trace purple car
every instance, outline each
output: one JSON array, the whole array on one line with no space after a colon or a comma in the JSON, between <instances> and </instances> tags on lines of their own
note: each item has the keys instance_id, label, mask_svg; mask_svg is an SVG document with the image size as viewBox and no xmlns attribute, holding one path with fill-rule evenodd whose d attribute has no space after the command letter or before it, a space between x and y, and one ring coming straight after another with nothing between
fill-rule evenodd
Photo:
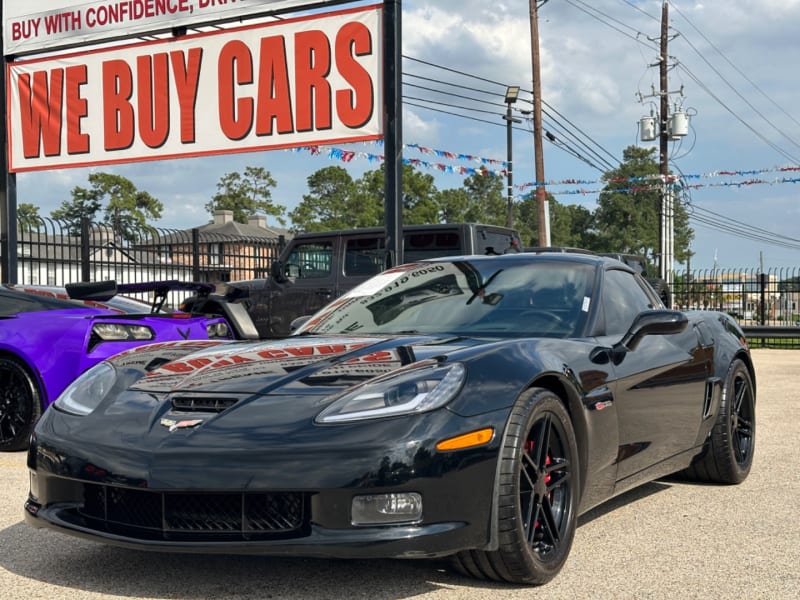
<instances>
[{"instance_id":1,"label":"purple car","mask_svg":"<svg viewBox=\"0 0 800 600\"><path fill-rule=\"evenodd\" d=\"M224 297L212 294L214 285L170 281L164 282L120 285L110 282L72 284L65 289L18 285L0 285L0 451L16 451L27 447L31 431L42 413L76 377L91 366L119 352L141 345L182 340L255 339L258 335L243 305L231 303ZM178 289L196 291L195 304L187 311L170 311L163 308L168 291ZM154 294L152 305L115 294L146 292Z\"/></svg>"}]
</instances>

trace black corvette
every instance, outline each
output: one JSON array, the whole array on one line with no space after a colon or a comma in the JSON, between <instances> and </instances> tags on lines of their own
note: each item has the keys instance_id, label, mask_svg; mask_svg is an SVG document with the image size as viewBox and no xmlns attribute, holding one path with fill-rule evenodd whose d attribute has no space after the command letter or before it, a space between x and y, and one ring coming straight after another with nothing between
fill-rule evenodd
<instances>
[{"instance_id":1,"label":"black corvette","mask_svg":"<svg viewBox=\"0 0 800 600\"><path fill-rule=\"evenodd\" d=\"M738 483L749 474L755 441L755 378L747 345L739 326L724 313L668 311L641 276L614 259L576 254L451 257L401 266L378 275L318 312L287 339L255 342L178 342L134 349L99 364L71 385L38 422L28 456L32 484L24 512L28 523L115 545L149 550L333 557L449 557L456 570L479 577L518 583L544 584L558 572L570 552L578 514L636 485L671 474L705 482Z\"/></svg>"}]
</instances>

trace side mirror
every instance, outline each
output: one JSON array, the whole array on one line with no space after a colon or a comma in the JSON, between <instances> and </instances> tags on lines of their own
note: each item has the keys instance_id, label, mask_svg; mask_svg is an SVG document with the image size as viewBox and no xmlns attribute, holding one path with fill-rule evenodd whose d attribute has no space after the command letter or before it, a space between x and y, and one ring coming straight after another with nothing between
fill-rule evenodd
<instances>
[{"instance_id":1,"label":"side mirror","mask_svg":"<svg viewBox=\"0 0 800 600\"><path fill-rule=\"evenodd\" d=\"M272 263L270 272L272 277L275 281L279 283L283 283L287 281L285 270L285 264L281 261L277 260Z\"/></svg>"},{"instance_id":2,"label":"side mirror","mask_svg":"<svg viewBox=\"0 0 800 600\"><path fill-rule=\"evenodd\" d=\"M688 324L688 319L683 312L671 310L652 310L639 313L630 328L619 342L614 347L620 346L628 351L634 351L645 336L652 335L670 335L683 332Z\"/></svg>"},{"instance_id":3,"label":"side mirror","mask_svg":"<svg viewBox=\"0 0 800 600\"><path fill-rule=\"evenodd\" d=\"M598 347L593 350L590 357L593 361L604 365L610 360L615 364L620 364L626 353L634 351L645 336L654 335L670 335L683 332L688 324L688 319L685 314L679 311L660 309L644 311L637 315L628 331L612 348L606 348Z\"/></svg>"}]
</instances>

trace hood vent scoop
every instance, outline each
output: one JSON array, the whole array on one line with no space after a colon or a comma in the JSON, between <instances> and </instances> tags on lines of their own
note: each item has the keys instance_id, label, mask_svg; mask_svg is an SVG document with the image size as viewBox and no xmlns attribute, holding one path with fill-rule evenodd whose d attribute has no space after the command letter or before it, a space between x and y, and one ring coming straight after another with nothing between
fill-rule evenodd
<instances>
[{"instance_id":1,"label":"hood vent scoop","mask_svg":"<svg viewBox=\"0 0 800 600\"><path fill-rule=\"evenodd\" d=\"M225 396L211 395L207 396L191 395L176 395L171 398L172 407L176 410L195 412L221 412L229 408L239 402L241 398L234 396Z\"/></svg>"}]
</instances>

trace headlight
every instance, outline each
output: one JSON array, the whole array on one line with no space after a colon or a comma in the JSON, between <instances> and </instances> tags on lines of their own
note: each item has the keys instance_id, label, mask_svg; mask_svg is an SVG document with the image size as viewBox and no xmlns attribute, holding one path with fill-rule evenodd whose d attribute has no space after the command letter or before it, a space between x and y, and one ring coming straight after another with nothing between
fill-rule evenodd
<instances>
[{"instance_id":1,"label":"headlight","mask_svg":"<svg viewBox=\"0 0 800 600\"><path fill-rule=\"evenodd\" d=\"M110 363L101 362L81 375L69 385L55 401L54 406L63 411L74 415L83 416L90 414L102 401L108 394L117 380L117 371Z\"/></svg>"},{"instance_id":2,"label":"headlight","mask_svg":"<svg viewBox=\"0 0 800 600\"><path fill-rule=\"evenodd\" d=\"M92 328L92 333L104 341L150 340L154 337L151 329L147 326L112 323L95 323Z\"/></svg>"},{"instance_id":3,"label":"headlight","mask_svg":"<svg viewBox=\"0 0 800 600\"><path fill-rule=\"evenodd\" d=\"M230 330L228 325L224 322L217 322L206 325L208 339L223 338L230 338Z\"/></svg>"},{"instance_id":4,"label":"headlight","mask_svg":"<svg viewBox=\"0 0 800 600\"><path fill-rule=\"evenodd\" d=\"M320 423L336 423L426 412L444 406L458 393L465 379L465 367L460 363L441 365L437 363L426 363L371 380L347 392L337 399L317 416L316 421Z\"/></svg>"}]
</instances>

